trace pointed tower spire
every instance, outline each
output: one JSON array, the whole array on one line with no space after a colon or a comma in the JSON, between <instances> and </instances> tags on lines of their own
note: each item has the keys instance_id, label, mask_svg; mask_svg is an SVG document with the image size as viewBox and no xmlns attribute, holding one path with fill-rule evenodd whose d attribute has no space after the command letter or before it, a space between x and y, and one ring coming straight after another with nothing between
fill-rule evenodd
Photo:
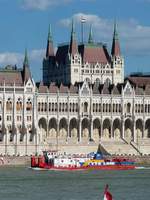
<instances>
[{"instance_id":1,"label":"pointed tower spire","mask_svg":"<svg viewBox=\"0 0 150 200\"><path fill-rule=\"evenodd\" d=\"M49 25L48 36L48 41L51 42L52 42L52 35L51 28L51 24Z\"/></svg>"},{"instance_id":2,"label":"pointed tower spire","mask_svg":"<svg viewBox=\"0 0 150 200\"><path fill-rule=\"evenodd\" d=\"M114 25L114 29L113 38L112 47L111 54L113 57L116 56L120 56L121 55L120 46L119 39L117 31L117 25L115 20Z\"/></svg>"},{"instance_id":3,"label":"pointed tower spire","mask_svg":"<svg viewBox=\"0 0 150 200\"><path fill-rule=\"evenodd\" d=\"M75 34L74 26L74 22L72 19L72 24L71 35L70 44L69 53L73 55L77 53L78 53L78 47Z\"/></svg>"},{"instance_id":4,"label":"pointed tower spire","mask_svg":"<svg viewBox=\"0 0 150 200\"><path fill-rule=\"evenodd\" d=\"M25 53L23 65L25 66L29 66L28 56L27 49L25 49Z\"/></svg>"},{"instance_id":5,"label":"pointed tower spire","mask_svg":"<svg viewBox=\"0 0 150 200\"><path fill-rule=\"evenodd\" d=\"M72 40L75 40L75 33L74 22L72 18L72 25L71 34Z\"/></svg>"},{"instance_id":6,"label":"pointed tower spire","mask_svg":"<svg viewBox=\"0 0 150 200\"><path fill-rule=\"evenodd\" d=\"M117 24L115 20L114 25L114 35L113 36L115 40L119 40L117 30Z\"/></svg>"},{"instance_id":7,"label":"pointed tower spire","mask_svg":"<svg viewBox=\"0 0 150 200\"><path fill-rule=\"evenodd\" d=\"M92 44L93 42L93 37L92 26L91 24L90 29L88 41L89 44Z\"/></svg>"},{"instance_id":8,"label":"pointed tower spire","mask_svg":"<svg viewBox=\"0 0 150 200\"><path fill-rule=\"evenodd\" d=\"M31 79L31 74L29 66L29 62L28 58L27 49L25 49L25 53L23 65L23 79L25 83L27 80Z\"/></svg>"},{"instance_id":9,"label":"pointed tower spire","mask_svg":"<svg viewBox=\"0 0 150 200\"><path fill-rule=\"evenodd\" d=\"M46 54L46 58L51 57L49 56L54 56L54 53L53 42L51 30L51 25L49 25L48 34L47 45Z\"/></svg>"}]
</instances>

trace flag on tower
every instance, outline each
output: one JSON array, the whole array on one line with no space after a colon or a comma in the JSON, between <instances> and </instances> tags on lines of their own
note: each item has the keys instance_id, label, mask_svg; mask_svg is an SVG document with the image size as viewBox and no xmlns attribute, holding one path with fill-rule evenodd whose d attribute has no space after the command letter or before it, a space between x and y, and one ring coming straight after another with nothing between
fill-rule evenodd
<instances>
[{"instance_id":1,"label":"flag on tower","mask_svg":"<svg viewBox=\"0 0 150 200\"><path fill-rule=\"evenodd\" d=\"M106 185L104 193L104 200L113 200L112 197L111 193L108 191L108 185Z\"/></svg>"}]
</instances>

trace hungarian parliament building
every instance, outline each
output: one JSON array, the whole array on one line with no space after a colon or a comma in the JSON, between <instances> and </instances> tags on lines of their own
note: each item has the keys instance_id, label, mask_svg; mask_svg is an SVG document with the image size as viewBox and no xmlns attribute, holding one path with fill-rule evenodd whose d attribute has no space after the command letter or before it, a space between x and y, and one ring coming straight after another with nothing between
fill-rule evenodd
<instances>
[{"instance_id":1,"label":"hungarian parliament building","mask_svg":"<svg viewBox=\"0 0 150 200\"><path fill-rule=\"evenodd\" d=\"M104 152L117 155L141 155L150 154L150 76L142 74L132 74L124 79L124 59L121 53L119 38L116 25L114 27L111 52L108 51L106 44L100 43L96 43L93 38L92 27L90 28L87 42L78 43L75 31L74 23L72 23L70 42L59 45L56 52L54 51L52 35L50 29L48 35L46 53L43 59L43 80L37 83L33 80L30 69L27 52L26 50L22 69L10 65L0 69L0 155L27 155L40 154L45 150L53 150L70 153L88 153L96 150L99 145Z\"/></svg>"}]
</instances>

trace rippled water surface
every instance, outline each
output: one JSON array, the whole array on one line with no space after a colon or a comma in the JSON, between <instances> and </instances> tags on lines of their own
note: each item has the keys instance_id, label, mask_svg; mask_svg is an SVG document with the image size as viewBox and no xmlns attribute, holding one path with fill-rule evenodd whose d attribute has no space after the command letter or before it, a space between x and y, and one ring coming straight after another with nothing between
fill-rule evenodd
<instances>
[{"instance_id":1,"label":"rippled water surface","mask_svg":"<svg viewBox=\"0 0 150 200\"><path fill-rule=\"evenodd\" d=\"M150 199L150 169L137 170L125 171L87 171L65 172L43 171L34 171L25 167L7 167L3 168L0 168L0 199L3 200L102 200L105 184L109 183L111 193L112 193L115 200L146 200Z\"/></svg>"}]
</instances>

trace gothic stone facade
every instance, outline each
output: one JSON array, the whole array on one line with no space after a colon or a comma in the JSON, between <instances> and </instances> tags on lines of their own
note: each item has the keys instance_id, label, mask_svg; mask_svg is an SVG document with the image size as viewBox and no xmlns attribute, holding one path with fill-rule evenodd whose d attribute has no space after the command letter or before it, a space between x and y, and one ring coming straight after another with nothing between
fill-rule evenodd
<instances>
[{"instance_id":1,"label":"gothic stone facade","mask_svg":"<svg viewBox=\"0 0 150 200\"><path fill-rule=\"evenodd\" d=\"M92 37L92 31L90 31L88 44L77 45L75 37L74 27L72 25L72 30L70 44L59 47L55 56L50 32L49 32L47 45L46 56L43 62L43 82L35 84L31 76L27 55L26 51L22 69L10 66L0 70L0 154L23 155L39 154L46 149L56 149L61 148L61 151L84 152L88 153L99 144L110 153L125 154L149 154L150 150L150 77L129 77L124 83L124 70L123 59L120 52L120 47L115 25L111 55L109 55L105 45L94 44ZM63 83L58 83L58 79Z\"/></svg>"},{"instance_id":2,"label":"gothic stone facade","mask_svg":"<svg viewBox=\"0 0 150 200\"><path fill-rule=\"evenodd\" d=\"M123 84L111 85L94 83L92 85L85 81L76 85L71 85L67 87L61 84L58 88L53 82L49 87L42 84L42 83L35 85L34 81L29 77L28 81L23 83L22 75L21 72L14 69L8 69L4 72L0 72L4 75L0 77L1 82L0 89L0 151L2 154L17 155L28 155L42 152L42 150L49 149L53 147L66 145L71 149L73 145L80 149L80 146L86 146L102 144L109 141L111 145L123 144L124 142L129 144L131 148L137 148L137 141L140 146L140 150L136 150L142 152L142 145L150 145L150 87L146 86L144 90L140 87L134 87L128 80ZM18 81L12 84L9 81L12 76L18 76ZM148 154L147 150L143 150L143 152ZM7 79L4 78L7 73Z\"/></svg>"}]
</instances>

